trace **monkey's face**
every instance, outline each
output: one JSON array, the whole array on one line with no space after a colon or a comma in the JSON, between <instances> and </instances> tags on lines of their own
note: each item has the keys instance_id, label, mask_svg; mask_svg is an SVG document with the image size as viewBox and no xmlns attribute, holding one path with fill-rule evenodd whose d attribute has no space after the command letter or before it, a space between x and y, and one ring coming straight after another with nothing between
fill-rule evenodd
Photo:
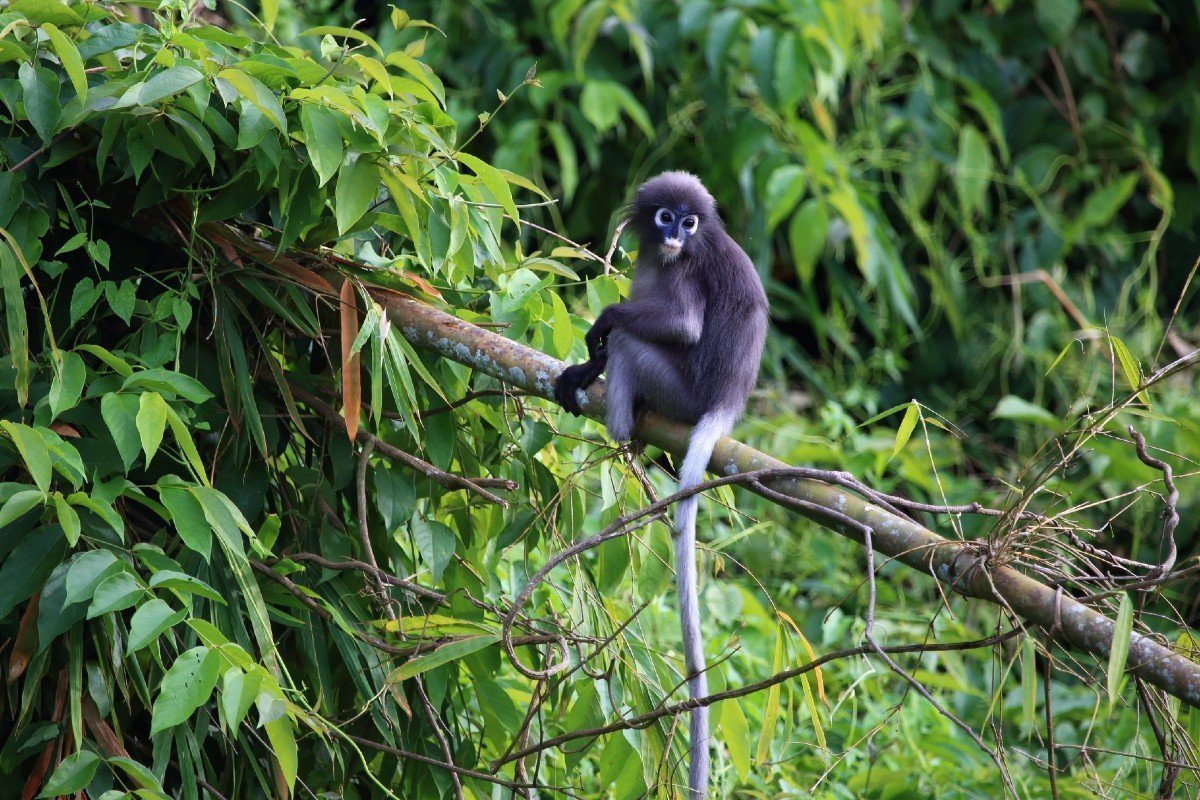
<instances>
[{"instance_id":1,"label":"monkey's face","mask_svg":"<svg viewBox=\"0 0 1200 800\"><path fill-rule=\"evenodd\" d=\"M659 207L654 211L653 224L659 235L659 251L663 260L667 262L673 261L686 251L689 239L699 231L700 219L698 215L690 212L686 207Z\"/></svg>"}]
</instances>

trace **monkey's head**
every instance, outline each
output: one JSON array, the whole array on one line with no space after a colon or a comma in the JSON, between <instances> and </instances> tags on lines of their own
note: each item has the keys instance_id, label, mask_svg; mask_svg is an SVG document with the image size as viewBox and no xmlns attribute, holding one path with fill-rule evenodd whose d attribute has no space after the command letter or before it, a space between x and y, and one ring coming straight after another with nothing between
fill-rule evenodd
<instances>
[{"instance_id":1,"label":"monkey's head","mask_svg":"<svg viewBox=\"0 0 1200 800\"><path fill-rule=\"evenodd\" d=\"M704 241L712 231L720 229L722 222L717 214L715 201L697 177L689 173L677 171L663 173L643 183L636 191L629 218L641 242L641 247L654 247L662 261L669 263L685 257L702 248Z\"/></svg>"}]
</instances>

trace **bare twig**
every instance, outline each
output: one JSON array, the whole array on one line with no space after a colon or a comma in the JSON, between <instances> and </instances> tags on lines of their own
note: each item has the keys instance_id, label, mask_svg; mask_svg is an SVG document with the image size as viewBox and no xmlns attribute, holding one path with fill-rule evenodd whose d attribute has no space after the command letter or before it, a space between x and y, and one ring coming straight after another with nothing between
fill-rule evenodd
<instances>
[{"instance_id":1,"label":"bare twig","mask_svg":"<svg viewBox=\"0 0 1200 800\"><path fill-rule=\"evenodd\" d=\"M1177 509L1179 493L1173 479L1172 468L1167 463L1148 454L1144 437L1135 430L1131 424L1126 429L1134 440L1138 457L1145 464L1162 472L1164 485L1168 493L1159 550L1159 554L1162 560L1154 569L1149 578L1160 578L1170 572L1177 558L1177 550L1174 533L1180 519Z\"/></svg>"}]
</instances>

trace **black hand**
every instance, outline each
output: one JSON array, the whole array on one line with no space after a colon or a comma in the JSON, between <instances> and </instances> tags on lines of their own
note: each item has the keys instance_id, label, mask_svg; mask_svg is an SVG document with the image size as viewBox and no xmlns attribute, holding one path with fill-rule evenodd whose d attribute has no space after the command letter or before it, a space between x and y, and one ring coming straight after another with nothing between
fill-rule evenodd
<instances>
[{"instance_id":1,"label":"black hand","mask_svg":"<svg viewBox=\"0 0 1200 800\"><path fill-rule=\"evenodd\" d=\"M585 339L590 359L594 361L603 356L606 348L606 338L615 326L615 316L614 307L610 306L603 311L585 335Z\"/></svg>"},{"instance_id":2,"label":"black hand","mask_svg":"<svg viewBox=\"0 0 1200 800\"><path fill-rule=\"evenodd\" d=\"M568 367L560 375L554 386L554 398L564 409L574 415L580 415L583 411L577 400L577 389L586 389L595 382L603 371L606 362L605 358L601 357L581 364Z\"/></svg>"}]
</instances>

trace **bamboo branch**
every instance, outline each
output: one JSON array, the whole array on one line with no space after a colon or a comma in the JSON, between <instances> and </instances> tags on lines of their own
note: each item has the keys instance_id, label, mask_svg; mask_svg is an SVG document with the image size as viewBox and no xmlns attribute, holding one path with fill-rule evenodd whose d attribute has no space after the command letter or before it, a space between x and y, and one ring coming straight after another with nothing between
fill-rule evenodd
<instances>
[{"instance_id":1,"label":"bamboo branch","mask_svg":"<svg viewBox=\"0 0 1200 800\"><path fill-rule=\"evenodd\" d=\"M874 549L921 572L931 575L963 596L982 599L1010 608L1029 622L1051 630L1058 621L1063 642L1101 658L1108 658L1115 624L1104 615L1009 566L990 564L973 543L947 540L915 522L889 512L842 487L807 478L783 477L762 481L771 494L783 495L854 520L854 527L831 520L831 514L802 509L796 512L862 545L861 524L872 530ZM410 342L538 396L552 399L553 384L565 365L543 353L463 321L419 301L387 291L372 291L375 300L386 309L392 321ZM1135 675L1194 706L1200 707L1200 666L1145 635L1132 633L1126 668ZM768 469L786 469L786 463L727 437L718 444L708 468L723 475ZM691 428L654 414L645 414L635 433L642 440L676 453L685 452ZM591 417L602 420L604 412L603 384L597 384L588 392L584 412Z\"/></svg>"}]
</instances>

